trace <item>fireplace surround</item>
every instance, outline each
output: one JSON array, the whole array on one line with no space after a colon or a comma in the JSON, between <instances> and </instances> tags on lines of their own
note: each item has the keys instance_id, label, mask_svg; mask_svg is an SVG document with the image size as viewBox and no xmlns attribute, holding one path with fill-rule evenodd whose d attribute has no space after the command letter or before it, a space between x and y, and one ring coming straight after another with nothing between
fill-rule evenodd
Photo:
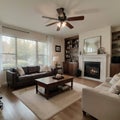
<instances>
[{"instance_id":1,"label":"fireplace surround","mask_svg":"<svg viewBox=\"0 0 120 120\"><path fill-rule=\"evenodd\" d=\"M107 55L105 54L99 54L97 55L80 55L79 60L79 66L82 71L82 78L87 78L88 79L95 80L103 82L105 81L107 74L107 67L106 63L107 59ZM85 71L86 67L85 69L85 63L89 63L87 62L92 62L93 66L92 64L93 69L94 68L91 72L96 72L93 70L95 69L93 65L95 65L93 64L99 63L100 64L100 68L98 68L99 70L98 69L99 73L99 77L94 76L94 78L92 75L90 76L87 75L87 77ZM88 66L87 70L89 68Z\"/></svg>"}]
</instances>

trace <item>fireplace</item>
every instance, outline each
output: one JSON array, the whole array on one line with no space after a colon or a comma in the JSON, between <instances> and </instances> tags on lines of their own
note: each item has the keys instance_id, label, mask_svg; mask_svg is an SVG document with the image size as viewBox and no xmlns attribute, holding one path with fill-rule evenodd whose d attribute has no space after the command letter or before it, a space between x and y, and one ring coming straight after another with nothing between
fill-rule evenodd
<instances>
[{"instance_id":1,"label":"fireplace","mask_svg":"<svg viewBox=\"0 0 120 120\"><path fill-rule=\"evenodd\" d=\"M82 78L86 78L92 80L104 82L106 80L107 72L108 69L107 64L110 64L106 61L108 61L108 57L107 54L101 54L97 55L80 55L79 60L79 67L82 71L82 75L81 76ZM91 75L89 78L88 75L86 77L85 68L85 63L90 63L88 62L92 62L92 66L95 62L95 64L97 67L96 63L99 64L97 69L98 69L100 75L98 75L100 76L96 78L96 75L93 76L93 75ZM94 69L90 72L94 72L92 74L93 74L95 72ZM97 73L96 73L97 75L99 74Z\"/></svg>"},{"instance_id":2,"label":"fireplace","mask_svg":"<svg viewBox=\"0 0 120 120\"><path fill-rule=\"evenodd\" d=\"M84 65L84 76L87 77L91 77L96 79L100 79L100 62L94 62L88 61L86 62L85 60Z\"/></svg>"}]
</instances>

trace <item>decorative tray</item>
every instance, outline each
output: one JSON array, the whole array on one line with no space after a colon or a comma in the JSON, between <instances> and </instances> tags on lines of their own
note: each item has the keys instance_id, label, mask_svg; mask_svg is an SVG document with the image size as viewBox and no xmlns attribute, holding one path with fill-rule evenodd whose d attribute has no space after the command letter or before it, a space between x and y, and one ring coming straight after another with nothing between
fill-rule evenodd
<instances>
[{"instance_id":1,"label":"decorative tray","mask_svg":"<svg viewBox=\"0 0 120 120\"><path fill-rule=\"evenodd\" d=\"M64 78L64 76L62 76L58 78L55 77L57 76L54 76L51 78L59 80Z\"/></svg>"}]
</instances>

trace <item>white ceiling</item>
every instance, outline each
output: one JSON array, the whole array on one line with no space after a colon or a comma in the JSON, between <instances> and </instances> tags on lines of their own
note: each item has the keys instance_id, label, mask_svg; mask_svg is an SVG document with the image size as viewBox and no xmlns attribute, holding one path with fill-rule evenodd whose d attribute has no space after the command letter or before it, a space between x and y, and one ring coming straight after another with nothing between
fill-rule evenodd
<instances>
[{"instance_id":1,"label":"white ceiling","mask_svg":"<svg viewBox=\"0 0 120 120\"><path fill-rule=\"evenodd\" d=\"M115 26L119 26L120 24L120 0L0 0L0 21L6 24L12 25L28 29L35 31L53 35L61 37L67 37L79 34L79 33L88 31L94 29L110 25ZM85 19L82 21L75 21L69 22L75 27L72 30L66 27L62 28L60 31L56 31L56 24L48 27L44 26L49 23L54 22L53 20L49 20L42 18L42 16L57 17L56 7L57 8L58 8L63 6L68 17L73 16L84 15Z\"/></svg>"}]
</instances>

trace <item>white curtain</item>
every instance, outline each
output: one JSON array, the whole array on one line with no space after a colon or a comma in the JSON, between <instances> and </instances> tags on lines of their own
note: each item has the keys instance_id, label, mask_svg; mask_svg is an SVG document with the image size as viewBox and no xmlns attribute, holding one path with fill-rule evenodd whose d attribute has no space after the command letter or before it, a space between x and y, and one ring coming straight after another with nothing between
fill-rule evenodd
<instances>
[{"instance_id":1,"label":"white curtain","mask_svg":"<svg viewBox=\"0 0 120 120\"><path fill-rule=\"evenodd\" d=\"M2 83L3 77L4 72L3 74L2 60L2 53L1 55L2 51L2 27L0 25L0 88Z\"/></svg>"},{"instance_id":2,"label":"white curtain","mask_svg":"<svg viewBox=\"0 0 120 120\"><path fill-rule=\"evenodd\" d=\"M1 85L6 83L6 72L3 68L3 64L2 57L3 56L2 53L3 53L2 48L2 25L0 25L0 88L1 86Z\"/></svg>"},{"instance_id":3,"label":"white curtain","mask_svg":"<svg viewBox=\"0 0 120 120\"><path fill-rule=\"evenodd\" d=\"M53 47L54 43L53 45L54 41L54 37L49 35L48 37L47 35L48 48L48 64L49 66L53 66Z\"/></svg>"}]
</instances>

